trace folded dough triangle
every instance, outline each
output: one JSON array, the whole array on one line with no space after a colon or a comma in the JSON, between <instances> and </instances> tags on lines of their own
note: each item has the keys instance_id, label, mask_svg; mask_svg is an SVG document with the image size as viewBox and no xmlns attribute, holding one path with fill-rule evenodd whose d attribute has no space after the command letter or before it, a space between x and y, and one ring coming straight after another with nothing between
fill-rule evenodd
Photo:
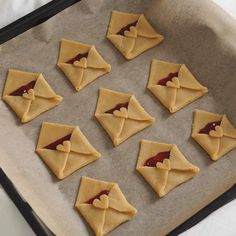
<instances>
[{"instance_id":1,"label":"folded dough triangle","mask_svg":"<svg viewBox=\"0 0 236 236\"><path fill-rule=\"evenodd\" d=\"M168 108L171 113L175 112L197 99L207 93L208 89L200 84L184 64L180 64L165 62L164 61L152 60L151 66L148 85L148 89L159 99L162 104ZM178 86L175 84L178 83Z\"/></svg>"},{"instance_id":2,"label":"folded dough triangle","mask_svg":"<svg viewBox=\"0 0 236 236\"><path fill-rule=\"evenodd\" d=\"M201 110L195 110L192 128L192 137L209 155L213 160L217 160L230 151L236 147L236 129L231 123L225 115L217 114ZM218 126L222 130L223 134L219 136L212 136L210 132L217 130Z\"/></svg>"},{"instance_id":3,"label":"folded dough triangle","mask_svg":"<svg viewBox=\"0 0 236 236\"><path fill-rule=\"evenodd\" d=\"M157 45L163 41L164 37L156 32L154 28L152 27L143 14L139 14L125 13L116 11L112 11L111 17L107 33L107 37L113 44L123 55L127 59L132 59L147 50Z\"/></svg>"},{"instance_id":4,"label":"folded dough triangle","mask_svg":"<svg viewBox=\"0 0 236 236\"><path fill-rule=\"evenodd\" d=\"M4 90L3 95L3 100L12 108L23 123L27 122L33 119L42 113L51 109L56 106L62 101L62 97L56 94L44 78L42 74L26 72L14 70L9 70ZM32 95L29 94L32 92Z\"/></svg>"},{"instance_id":5,"label":"folded dough triangle","mask_svg":"<svg viewBox=\"0 0 236 236\"><path fill-rule=\"evenodd\" d=\"M42 159L60 180L73 173L75 171L92 162L96 160L100 157L100 153L96 151L92 145L88 141L80 130L78 126L70 126L58 124L48 123L44 122L41 129L37 147L36 151ZM67 151L63 150L63 145L65 145L65 142L69 142L69 150Z\"/></svg>"},{"instance_id":6,"label":"folded dough triangle","mask_svg":"<svg viewBox=\"0 0 236 236\"><path fill-rule=\"evenodd\" d=\"M95 116L106 131L112 140L114 145L117 145L124 141L131 136L149 126L156 120L147 113L137 100L134 95L129 95L124 93L116 92L108 89L100 88L99 96ZM119 114L122 109L126 111L125 116L122 117L122 114Z\"/></svg>"},{"instance_id":7,"label":"folded dough triangle","mask_svg":"<svg viewBox=\"0 0 236 236\"><path fill-rule=\"evenodd\" d=\"M78 196L76 201L75 206L86 220L91 227L94 231L97 236L101 236L106 234L124 222L129 220L136 214L137 210L128 202L117 184L98 180L82 176ZM102 200L101 199L103 195L107 195L108 203L108 208L102 209L95 206L94 201Z\"/></svg>"},{"instance_id":8,"label":"folded dough triangle","mask_svg":"<svg viewBox=\"0 0 236 236\"><path fill-rule=\"evenodd\" d=\"M111 71L111 66L107 63L104 60L97 51L95 47L91 45L85 44L75 41L65 39L61 39L61 44L59 57L57 65L63 72L67 77L73 85L78 92L80 90L96 79L101 76Z\"/></svg>"},{"instance_id":9,"label":"folded dough triangle","mask_svg":"<svg viewBox=\"0 0 236 236\"><path fill-rule=\"evenodd\" d=\"M161 198L174 188L179 185L187 181L195 176L199 172L199 168L190 163L179 150L176 145L172 144L167 144L155 142L148 140L142 140L140 146L140 150L136 168L137 170L145 179L152 187ZM168 156L163 156L164 154L168 153ZM166 165L168 162L168 166ZM146 163L149 162L149 164Z\"/></svg>"}]
</instances>

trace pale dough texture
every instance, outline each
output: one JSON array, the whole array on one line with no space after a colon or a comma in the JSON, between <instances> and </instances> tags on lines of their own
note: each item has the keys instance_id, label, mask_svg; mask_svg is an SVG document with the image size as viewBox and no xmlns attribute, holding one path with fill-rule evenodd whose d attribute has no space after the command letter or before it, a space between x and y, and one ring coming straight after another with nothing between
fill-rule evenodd
<instances>
[{"instance_id":1,"label":"pale dough texture","mask_svg":"<svg viewBox=\"0 0 236 236\"><path fill-rule=\"evenodd\" d=\"M175 112L207 93L208 89L200 84L184 64L179 64L156 60L152 60L150 71L148 86L147 86L150 91L157 97L164 106L168 108L171 113ZM165 86L159 85L159 81L167 77L171 73L178 73L178 75L173 77L172 80L167 82Z\"/></svg>"},{"instance_id":2,"label":"pale dough texture","mask_svg":"<svg viewBox=\"0 0 236 236\"><path fill-rule=\"evenodd\" d=\"M118 184L94 179L82 176L79 191L75 206L91 227L97 236L101 236L107 234L119 225L131 219L137 212L137 211L126 199L119 187ZM108 190L108 194L103 194L98 198L93 200L90 205L87 201L92 198L93 198L104 190Z\"/></svg>"},{"instance_id":3,"label":"pale dough texture","mask_svg":"<svg viewBox=\"0 0 236 236\"><path fill-rule=\"evenodd\" d=\"M115 146L119 144L124 141L131 136L149 126L155 121L155 118L149 115L140 104L137 100L134 95L129 95L124 93L118 92L103 88L100 88L96 111L95 116L106 131L110 137L112 141ZM122 103L127 103L127 108L123 107L114 111L112 114L106 112L111 109Z\"/></svg>"},{"instance_id":4,"label":"pale dough texture","mask_svg":"<svg viewBox=\"0 0 236 236\"><path fill-rule=\"evenodd\" d=\"M174 188L179 185L187 181L193 177L199 172L199 168L189 162L185 157L179 150L175 144L168 144L156 142L148 140L142 140L140 146L140 150L137 163L136 169L145 179L152 187L161 198ZM161 152L165 152L170 151L169 158L163 160L163 162L157 162L155 167L145 166L145 162L150 158L156 155Z\"/></svg>"},{"instance_id":5,"label":"pale dough texture","mask_svg":"<svg viewBox=\"0 0 236 236\"><path fill-rule=\"evenodd\" d=\"M208 153L212 160L217 160L230 151L236 147L236 129L231 123L225 115L217 114L201 110L196 110L194 116L192 127L192 138ZM212 122L216 122L217 121L221 121L220 125L215 126L215 129L210 131L209 134L200 133L198 132L208 124Z\"/></svg>"},{"instance_id":6,"label":"pale dough texture","mask_svg":"<svg viewBox=\"0 0 236 236\"><path fill-rule=\"evenodd\" d=\"M3 93L3 99L15 112L20 119L22 123L28 122L36 117L42 113L51 109L56 106L62 101L62 97L56 94L44 78L42 74L38 73L33 73L15 70L10 69L7 78L5 86ZM20 96L12 95L10 94L24 86L32 82L36 82L35 83L34 87L28 90L26 90Z\"/></svg>"},{"instance_id":7,"label":"pale dough texture","mask_svg":"<svg viewBox=\"0 0 236 236\"><path fill-rule=\"evenodd\" d=\"M132 59L147 50L157 45L163 41L164 37L156 32L154 28L152 27L143 14L139 14L125 13L116 11L112 11L111 17L107 33L107 37L113 44L123 55L127 59ZM131 26L129 29L124 32L124 35L117 34L122 28L134 22L137 22L135 26Z\"/></svg>"},{"instance_id":8,"label":"pale dough texture","mask_svg":"<svg viewBox=\"0 0 236 236\"><path fill-rule=\"evenodd\" d=\"M71 126L59 124L51 123L44 122L42 125L37 146L36 151L42 159L59 179L62 179L66 177L82 167L98 159L101 155L89 142L83 134L78 126ZM68 135L71 135L69 139L58 144L54 150L46 148L48 145Z\"/></svg>"},{"instance_id":9,"label":"pale dough texture","mask_svg":"<svg viewBox=\"0 0 236 236\"><path fill-rule=\"evenodd\" d=\"M60 52L58 61L57 65L63 72L78 92L80 90L95 80L99 77L111 71L111 67L100 55L97 51L94 45L85 44L75 41L64 39L61 40ZM77 60L76 61L76 57L80 54L88 54L83 57ZM67 62L72 59L75 58L75 60L72 64Z\"/></svg>"}]
</instances>

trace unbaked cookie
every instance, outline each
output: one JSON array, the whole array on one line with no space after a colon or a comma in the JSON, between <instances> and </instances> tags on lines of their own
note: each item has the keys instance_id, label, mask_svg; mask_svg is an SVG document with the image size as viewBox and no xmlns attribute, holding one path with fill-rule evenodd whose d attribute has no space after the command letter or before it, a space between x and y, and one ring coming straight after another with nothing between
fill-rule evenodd
<instances>
[{"instance_id":1,"label":"unbaked cookie","mask_svg":"<svg viewBox=\"0 0 236 236\"><path fill-rule=\"evenodd\" d=\"M110 137L112 141L115 146L119 144L124 141L131 136L149 126L155 121L155 118L149 115L140 104L137 100L134 95L130 95L123 93L118 92L103 88L101 88L100 91L96 109L95 116L106 131Z\"/></svg>"},{"instance_id":2,"label":"unbaked cookie","mask_svg":"<svg viewBox=\"0 0 236 236\"><path fill-rule=\"evenodd\" d=\"M236 129L231 123L225 115L217 114L208 112L201 110L196 110L193 121L192 130L192 136L195 141L208 153L213 160L217 160L231 150L236 147Z\"/></svg>"},{"instance_id":3,"label":"unbaked cookie","mask_svg":"<svg viewBox=\"0 0 236 236\"><path fill-rule=\"evenodd\" d=\"M113 44L123 55L127 59L132 59L147 50L155 46L161 42L165 38L163 36L157 33L147 20L143 14L139 14L125 13L116 11L112 11L111 17L107 33L107 37Z\"/></svg>"},{"instance_id":4,"label":"unbaked cookie","mask_svg":"<svg viewBox=\"0 0 236 236\"><path fill-rule=\"evenodd\" d=\"M164 106L168 108L171 113L175 112L207 93L208 89L200 84L184 64L180 64L165 62L163 61L153 60L151 64L149 80L148 84L148 88L161 102Z\"/></svg>"},{"instance_id":5,"label":"unbaked cookie","mask_svg":"<svg viewBox=\"0 0 236 236\"><path fill-rule=\"evenodd\" d=\"M152 187L161 198L174 188L179 185L187 181L193 177L199 172L199 168L195 166L186 160L185 156L181 153L175 144L168 144L150 141L148 140L142 140L141 142L139 155L136 168L145 179Z\"/></svg>"},{"instance_id":6,"label":"unbaked cookie","mask_svg":"<svg viewBox=\"0 0 236 236\"><path fill-rule=\"evenodd\" d=\"M42 74L37 73L33 73L15 70L10 69L7 78L5 86L3 93L3 100L12 108L23 123L27 122L33 119L42 113L51 109L56 106L62 101L62 97L56 94L49 85L44 78Z\"/></svg>"},{"instance_id":7,"label":"unbaked cookie","mask_svg":"<svg viewBox=\"0 0 236 236\"><path fill-rule=\"evenodd\" d=\"M59 58L57 64L73 85L78 92L80 90L99 77L111 71L111 66L106 62L104 60L97 51L94 45L85 44L75 41L64 39L62 39L61 42Z\"/></svg>"},{"instance_id":8,"label":"unbaked cookie","mask_svg":"<svg viewBox=\"0 0 236 236\"><path fill-rule=\"evenodd\" d=\"M100 157L100 153L96 151L83 134L78 126L71 126L44 122L42 125L36 151L42 159L60 180L66 177L82 167L96 160Z\"/></svg>"},{"instance_id":9,"label":"unbaked cookie","mask_svg":"<svg viewBox=\"0 0 236 236\"><path fill-rule=\"evenodd\" d=\"M109 182L102 181L86 177L82 177L81 180L79 191L75 206L91 227L97 236L101 236L106 234L111 231L119 225L131 219L138 211L128 202L118 186L118 184Z\"/></svg>"}]
</instances>

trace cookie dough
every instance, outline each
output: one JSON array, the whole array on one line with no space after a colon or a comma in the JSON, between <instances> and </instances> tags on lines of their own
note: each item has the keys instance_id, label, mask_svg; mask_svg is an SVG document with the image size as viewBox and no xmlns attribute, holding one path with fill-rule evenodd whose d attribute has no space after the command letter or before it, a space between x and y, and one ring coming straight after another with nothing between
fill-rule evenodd
<instances>
[{"instance_id":1,"label":"cookie dough","mask_svg":"<svg viewBox=\"0 0 236 236\"><path fill-rule=\"evenodd\" d=\"M119 144L124 141L131 136L149 126L155 121L155 118L149 115L140 104L137 100L134 95L130 95L123 93L118 92L103 88L101 88L99 94L95 116L106 131L110 137L112 141L115 146Z\"/></svg>"},{"instance_id":2,"label":"cookie dough","mask_svg":"<svg viewBox=\"0 0 236 236\"><path fill-rule=\"evenodd\" d=\"M57 65L63 72L78 92L80 90L95 80L99 77L111 71L111 67L100 55L97 51L94 45L85 44L75 41L64 39L61 40L60 52L58 61Z\"/></svg>"},{"instance_id":3,"label":"cookie dough","mask_svg":"<svg viewBox=\"0 0 236 236\"><path fill-rule=\"evenodd\" d=\"M59 124L51 123L44 122L42 125L37 146L36 151L42 159L59 179L62 179L66 177L82 167L96 160L101 156L89 142L83 134L78 126L71 126Z\"/></svg>"},{"instance_id":4,"label":"cookie dough","mask_svg":"<svg viewBox=\"0 0 236 236\"><path fill-rule=\"evenodd\" d=\"M163 41L164 37L156 32L154 28L152 27L143 14L139 14L125 13L116 11L112 11L111 17L107 33L107 37L113 44L123 55L127 59L132 59L147 50L157 45Z\"/></svg>"},{"instance_id":5,"label":"cookie dough","mask_svg":"<svg viewBox=\"0 0 236 236\"><path fill-rule=\"evenodd\" d=\"M169 144L156 142L148 140L142 140L141 142L139 155L137 163L136 169L145 179L152 187L161 198L174 188L179 185L187 181L195 176L199 172L199 168L190 163L185 157L179 150L175 144Z\"/></svg>"},{"instance_id":6,"label":"cookie dough","mask_svg":"<svg viewBox=\"0 0 236 236\"><path fill-rule=\"evenodd\" d=\"M42 113L51 109L58 105L62 101L62 97L56 94L44 78L42 74L37 73L33 73L15 70L9 69L8 74L5 86L3 93L3 100L15 111L16 115L20 118L22 123L28 122L38 116Z\"/></svg>"},{"instance_id":7,"label":"cookie dough","mask_svg":"<svg viewBox=\"0 0 236 236\"><path fill-rule=\"evenodd\" d=\"M207 93L208 89L200 84L184 64L179 64L156 60L152 60L148 85L148 89L157 97L164 106L168 108L171 113L173 113L179 110L190 103Z\"/></svg>"},{"instance_id":8,"label":"cookie dough","mask_svg":"<svg viewBox=\"0 0 236 236\"><path fill-rule=\"evenodd\" d=\"M226 115L216 114L201 110L196 110L194 116L192 127L192 138L208 153L212 160L217 160L236 147L236 129L228 119Z\"/></svg>"},{"instance_id":9,"label":"cookie dough","mask_svg":"<svg viewBox=\"0 0 236 236\"><path fill-rule=\"evenodd\" d=\"M107 234L119 225L131 219L138 211L128 202L118 186L118 184L109 182L102 181L86 177L82 177L81 180L79 191L75 206L91 227L97 236L101 236Z\"/></svg>"}]
</instances>

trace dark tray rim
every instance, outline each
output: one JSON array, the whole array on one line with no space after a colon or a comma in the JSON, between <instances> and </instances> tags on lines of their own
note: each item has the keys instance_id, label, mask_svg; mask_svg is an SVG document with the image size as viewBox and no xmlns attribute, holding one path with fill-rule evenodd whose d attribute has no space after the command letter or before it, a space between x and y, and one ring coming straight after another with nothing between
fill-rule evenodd
<instances>
[{"instance_id":1,"label":"dark tray rim","mask_svg":"<svg viewBox=\"0 0 236 236\"><path fill-rule=\"evenodd\" d=\"M8 25L1 29L0 30L0 45L5 42L28 30L33 27L37 25L42 23L51 17L60 12L66 8L80 1L81 0L53 0L48 3L28 14Z\"/></svg>"},{"instance_id":2,"label":"dark tray rim","mask_svg":"<svg viewBox=\"0 0 236 236\"><path fill-rule=\"evenodd\" d=\"M14 22L6 26L0 30L0 45L35 26L45 21L56 14L68 7L81 0L54 0L39 8ZM28 203L23 200L17 190L15 189L14 185L9 179L2 169L0 167L0 183L10 198L14 203L23 216L30 226L36 235L44 236L48 235L43 227L35 215L32 209ZM236 184L231 187L231 188L198 212L190 218L176 228L167 235L172 236L178 235L183 232L195 225L213 212L236 198Z\"/></svg>"}]
</instances>

